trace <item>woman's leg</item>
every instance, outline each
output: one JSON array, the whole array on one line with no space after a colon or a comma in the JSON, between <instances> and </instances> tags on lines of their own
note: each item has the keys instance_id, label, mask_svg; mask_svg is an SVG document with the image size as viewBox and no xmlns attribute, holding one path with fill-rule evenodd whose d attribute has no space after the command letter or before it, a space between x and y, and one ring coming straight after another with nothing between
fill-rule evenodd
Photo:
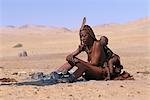
<instances>
[{"instance_id":1,"label":"woman's leg","mask_svg":"<svg viewBox=\"0 0 150 100\"><path fill-rule=\"evenodd\" d=\"M77 59L78 59L78 63L75 65L79 68L72 74L74 75L76 79L83 75L84 71L85 72L89 74L94 78L92 79L100 79L102 74L103 74L103 70L102 72L103 69L99 67L95 66L92 65L88 62L83 61L83 60L76 58Z\"/></svg>"},{"instance_id":2,"label":"woman's leg","mask_svg":"<svg viewBox=\"0 0 150 100\"><path fill-rule=\"evenodd\" d=\"M103 71L103 68L99 67L93 65L88 62L86 62L80 59L76 58L75 58L77 62L76 62L75 66L79 67L78 68L76 71L67 78L58 79L58 82L72 82L76 81L76 79L83 75L84 72L88 73L88 74L90 77L90 79L99 80L99 79L103 79L106 77L104 75L106 71L105 72L105 68ZM64 66L60 67L59 71L60 71L72 68L72 66L70 67L67 62L66 64L65 62Z\"/></svg>"},{"instance_id":3,"label":"woman's leg","mask_svg":"<svg viewBox=\"0 0 150 100\"><path fill-rule=\"evenodd\" d=\"M70 69L74 66L72 65L67 62L66 63L62 65L62 66L57 69L57 72L63 72L64 73L70 70Z\"/></svg>"}]
</instances>

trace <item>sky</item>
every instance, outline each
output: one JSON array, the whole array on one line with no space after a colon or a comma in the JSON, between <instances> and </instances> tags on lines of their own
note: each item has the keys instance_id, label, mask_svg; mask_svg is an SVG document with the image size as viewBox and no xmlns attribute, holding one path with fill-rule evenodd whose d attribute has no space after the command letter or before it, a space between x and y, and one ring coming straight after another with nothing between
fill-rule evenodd
<instances>
[{"instance_id":1,"label":"sky","mask_svg":"<svg viewBox=\"0 0 150 100\"><path fill-rule=\"evenodd\" d=\"M80 25L84 16L87 18L87 24L94 26L103 24L116 23L123 23L134 20L142 18L148 16L150 16L150 0L0 0L0 26L5 26L10 25L19 26L27 24L43 25L59 27L74 28L80 27Z\"/></svg>"}]
</instances>

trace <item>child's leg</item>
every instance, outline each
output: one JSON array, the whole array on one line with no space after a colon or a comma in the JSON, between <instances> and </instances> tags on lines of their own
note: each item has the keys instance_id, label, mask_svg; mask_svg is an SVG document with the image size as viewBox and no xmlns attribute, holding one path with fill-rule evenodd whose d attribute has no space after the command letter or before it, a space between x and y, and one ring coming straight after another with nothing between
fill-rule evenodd
<instances>
[{"instance_id":1,"label":"child's leg","mask_svg":"<svg viewBox=\"0 0 150 100\"><path fill-rule=\"evenodd\" d=\"M109 69L110 73L110 76L113 77L114 75L114 67L118 66L119 64L120 66L120 59L118 55L114 55L108 62Z\"/></svg>"}]
</instances>

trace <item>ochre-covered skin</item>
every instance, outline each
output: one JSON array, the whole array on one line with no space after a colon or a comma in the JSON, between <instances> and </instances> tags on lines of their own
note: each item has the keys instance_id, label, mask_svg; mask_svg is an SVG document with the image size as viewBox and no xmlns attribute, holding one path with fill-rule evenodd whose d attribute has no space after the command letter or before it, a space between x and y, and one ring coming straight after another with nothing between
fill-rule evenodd
<instances>
[{"instance_id":1,"label":"ochre-covered skin","mask_svg":"<svg viewBox=\"0 0 150 100\"><path fill-rule=\"evenodd\" d=\"M103 64L106 58L105 55L103 47L100 42L101 41L95 41L92 48L91 57L91 61L90 61L92 65L99 66L103 66Z\"/></svg>"},{"instance_id":2,"label":"ochre-covered skin","mask_svg":"<svg viewBox=\"0 0 150 100\"><path fill-rule=\"evenodd\" d=\"M59 72L68 71L74 67L75 66L79 68L73 73L75 77L76 78L77 78L83 75L83 73L92 79L110 79L110 75L109 74L111 69L112 74L114 70L113 69L113 65L114 65L116 60L111 59L109 60L108 61L106 54L107 56L106 50L105 52L105 47L108 43L108 41L107 37L103 36L99 39L101 40L97 40L94 33L92 29L89 25L82 25L82 29L81 27L79 34L80 38L80 43L79 48L78 48L73 52L66 57L66 60L67 62L59 68L58 69L57 71ZM88 60L86 61L84 61L76 57L82 52L86 52L88 57ZM108 65L112 67L110 68L108 66ZM109 53L111 54L111 52ZM111 55L109 56L111 57Z\"/></svg>"}]
</instances>

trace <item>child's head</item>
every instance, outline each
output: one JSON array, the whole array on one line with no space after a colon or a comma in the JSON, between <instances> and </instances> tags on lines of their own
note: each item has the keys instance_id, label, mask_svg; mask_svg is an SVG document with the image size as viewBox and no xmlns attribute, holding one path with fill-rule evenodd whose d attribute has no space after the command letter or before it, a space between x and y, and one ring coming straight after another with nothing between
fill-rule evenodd
<instances>
[{"instance_id":1,"label":"child's head","mask_svg":"<svg viewBox=\"0 0 150 100\"><path fill-rule=\"evenodd\" d=\"M105 36L101 36L100 39L101 44L105 46L108 44L108 38Z\"/></svg>"}]
</instances>

